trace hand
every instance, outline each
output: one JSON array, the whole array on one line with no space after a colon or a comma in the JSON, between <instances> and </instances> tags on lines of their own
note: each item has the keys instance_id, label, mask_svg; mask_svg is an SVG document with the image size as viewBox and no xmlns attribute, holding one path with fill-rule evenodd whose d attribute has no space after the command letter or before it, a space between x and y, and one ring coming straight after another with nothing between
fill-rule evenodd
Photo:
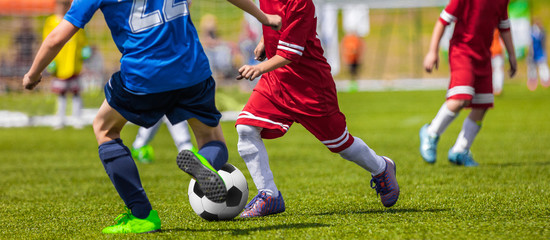
<instances>
[{"instance_id":1,"label":"hand","mask_svg":"<svg viewBox=\"0 0 550 240\"><path fill-rule=\"evenodd\" d=\"M261 43L260 41L254 51L255 59L259 61L262 61L266 59L265 46L262 40Z\"/></svg>"},{"instance_id":2,"label":"hand","mask_svg":"<svg viewBox=\"0 0 550 240\"><path fill-rule=\"evenodd\" d=\"M41 80L42 79L42 75L40 74L36 76L33 76L27 73L26 75L25 73L22 83L23 83L23 87L28 90L31 90L35 88Z\"/></svg>"},{"instance_id":3,"label":"hand","mask_svg":"<svg viewBox=\"0 0 550 240\"><path fill-rule=\"evenodd\" d=\"M248 65L243 65L239 70L239 76L236 77L237 80L246 79L252 81L263 73L258 66L259 65L252 65L254 66Z\"/></svg>"},{"instance_id":4,"label":"hand","mask_svg":"<svg viewBox=\"0 0 550 240\"><path fill-rule=\"evenodd\" d=\"M438 69L439 57L437 52L429 52L425 57L424 62L423 64L426 72L431 73L434 67L436 68L434 69Z\"/></svg>"},{"instance_id":5,"label":"hand","mask_svg":"<svg viewBox=\"0 0 550 240\"><path fill-rule=\"evenodd\" d=\"M510 66L510 68L508 72L509 73L509 77L513 77L515 74L517 70L517 63L515 57L514 59L510 58L509 60Z\"/></svg>"},{"instance_id":6,"label":"hand","mask_svg":"<svg viewBox=\"0 0 550 240\"><path fill-rule=\"evenodd\" d=\"M269 26L273 29L273 30L278 31L281 29L282 24L282 20L280 16L276 15L266 14L267 18L267 22L262 24Z\"/></svg>"}]
</instances>

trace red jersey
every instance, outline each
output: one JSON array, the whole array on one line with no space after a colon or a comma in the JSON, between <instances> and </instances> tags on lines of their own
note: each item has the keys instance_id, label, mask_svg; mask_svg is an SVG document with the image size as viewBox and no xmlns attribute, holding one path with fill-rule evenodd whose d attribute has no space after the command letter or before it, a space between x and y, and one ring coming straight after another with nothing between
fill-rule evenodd
<instances>
[{"instance_id":1,"label":"red jersey","mask_svg":"<svg viewBox=\"0 0 550 240\"><path fill-rule=\"evenodd\" d=\"M312 0L260 0L260 7L265 13L279 15L282 19L282 28L276 32L269 27L263 26L263 33L266 57L271 59L275 54L293 62L263 75L254 90L263 95L279 106L297 113L313 116L325 116L339 111L337 100L335 83L330 72L330 67L323 55L323 50L316 31L317 25L317 19L315 15L315 7Z\"/></svg>"},{"instance_id":2,"label":"red jersey","mask_svg":"<svg viewBox=\"0 0 550 240\"><path fill-rule=\"evenodd\" d=\"M510 22L508 18L508 6L509 0L451 0L442 12L439 19L445 26L454 21L456 22L453 36L450 42L450 51L453 51L453 48L460 49L459 51L467 55L474 60L483 61L490 61L491 57L490 48L493 38L494 29L498 27L500 31L510 31Z\"/></svg>"}]
</instances>

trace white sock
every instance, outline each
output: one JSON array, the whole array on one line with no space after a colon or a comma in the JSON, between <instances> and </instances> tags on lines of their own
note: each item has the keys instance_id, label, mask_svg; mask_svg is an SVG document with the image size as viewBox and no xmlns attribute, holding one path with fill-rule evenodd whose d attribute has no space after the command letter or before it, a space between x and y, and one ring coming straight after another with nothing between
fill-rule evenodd
<instances>
[{"instance_id":1,"label":"white sock","mask_svg":"<svg viewBox=\"0 0 550 240\"><path fill-rule=\"evenodd\" d=\"M82 100L80 96L78 95L74 95L72 99L72 116L78 119L81 117L82 109Z\"/></svg>"},{"instance_id":2,"label":"white sock","mask_svg":"<svg viewBox=\"0 0 550 240\"><path fill-rule=\"evenodd\" d=\"M386 166L386 162L383 158L379 156L371 149L368 146L363 140L357 137L354 137L354 143L349 147L338 153L345 159L351 161L355 163L371 173L374 177L384 171Z\"/></svg>"},{"instance_id":3,"label":"white sock","mask_svg":"<svg viewBox=\"0 0 550 240\"><path fill-rule=\"evenodd\" d=\"M57 105L58 109L57 110L58 123L61 126L63 126L65 122L66 109L67 101L65 96L63 95L58 95L57 100Z\"/></svg>"},{"instance_id":4,"label":"white sock","mask_svg":"<svg viewBox=\"0 0 550 240\"><path fill-rule=\"evenodd\" d=\"M170 133L178 150L178 152L184 150L188 150L192 149L193 145L191 141L191 137L187 122L188 121L183 121L177 124L173 125L167 120L165 122Z\"/></svg>"},{"instance_id":5,"label":"white sock","mask_svg":"<svg viewBox=\"0 0 550 240\"><path fill-rule=\"evenodd\" d=\"M132 145L133 148L136 149L140 148L146 145L153 139L161 125L162 121L161 120L156 123L156 124L149 128L141 127L138 130L138 132L134 141Z\"/></svg>"},{"instance_id":6,"label":"white sock","mask_svg":"<svg viewBox=\"0 0 550 240\"><path fill-rule=\"evenodd\" d=\"M536 81L537 77L537 66L534 62L528 61L528 80L535 79Z\"/></svg>"},{"instance_id":7,"label":"white sock","mask_svg":"<svg viewBox=\"0 0 550 240\"><path fill-rule=\"evenodd\" d=\"M458 114L453 112L448 109L446 103L444 103L433 120L431 122L427 129L428 134L433 135L441 135L455 118L459 115Z\"/></svg>"},{"instance_id":8,"label":"white sock","mask_svg":"<svg viewBox=\"0 0 550 240\"><path fill-rule=\"evenodd\" d=\"M479 125L468 117L464 120L462 131L460 132L455 144L452 148L452 152L463 152L470 149L471 146L481 127L481 125Z\"/></svg>"},{"instance_id":9,"label":"white sock","mask_svg":"<svg viewBox=\"0 0 550 240\"><path fill-rule=\"evenodd\" d=\"M541 82L545 83L549 81L550 79L550 71L546 62L545 62L538 64L538 66L539 74Z\"/></svg>"},{"instance_id":10,"label":"white sock","mask_svg":"<svg viewBox=\"0 0 550 240\"><path fill-rule=\"evenodd\" d=\"M492 76L493 88L495 92L501 92L503 88L504 76L503 65L504 61L502 57L501 56L497 56L492 58L492 62L493 72Z\"/></svg>"},{"instance_id":11,"label":"white sock","mask_svg":"<svg viewBox=\"0 0 550 240\"><path fill-rule=\"evenodd\" d=\"M274 178L269 166L269 161L267 151L260 135L261 128L247 125L237 125L236 129L239 135L238 144L238 152L245 162L258 191L264 191L269 195L277 197L279 192L274 182Z\"/></svg>"}]
</instances>

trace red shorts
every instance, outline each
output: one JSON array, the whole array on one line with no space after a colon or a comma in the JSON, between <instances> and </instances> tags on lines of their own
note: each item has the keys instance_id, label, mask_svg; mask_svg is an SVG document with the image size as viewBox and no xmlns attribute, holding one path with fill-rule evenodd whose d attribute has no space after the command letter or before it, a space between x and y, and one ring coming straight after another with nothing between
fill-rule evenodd
<instances>
[{"instance_id":1,"label":"red shorts","mask_svg":"<svg viewBox=\"0 0 550 240\"><path fill-rule=\"evenodd\" d=\"M471 101L469 107L476 108L488 108L493 107L494 99L492 81L492 75L491 62L490 61L477 62L471 58L464 54L460 54L460 49L454 49L450 54L451 79L447 93L447 99L466 100Z\"/></svg>"},{"instance_id":2,"label":"red shorts","mask_svg":"<svg viewBox=\"0 0 550 240\"><path fill-rule=\"evenodd\" d=\"M319 140L331 151L336 153L346 149L353 143L354 139L347 129L345 117L340 111L326 116L316 117L309 116L292 112L275 105L261 94L254 91L243 110L239 115L235 125L249 125L263 128L261 132L262 138L271 139L282 137L289 129L294 122L300 123Z\"/></svg>"},{"instance_id":3,"label":"red shorts","mask_svg":"<svg viewBox=\"0 0 550 240\"><path fill-rule=\"evenodd\" d=\"M62 79L64 80L58 79L53 79L52 82L52 91L57 94L65 94L66 92L70 92L74 94L78 94L80 92L80 88L78 76L74 76L67 79Z\"/></svg>"}]
</instances>

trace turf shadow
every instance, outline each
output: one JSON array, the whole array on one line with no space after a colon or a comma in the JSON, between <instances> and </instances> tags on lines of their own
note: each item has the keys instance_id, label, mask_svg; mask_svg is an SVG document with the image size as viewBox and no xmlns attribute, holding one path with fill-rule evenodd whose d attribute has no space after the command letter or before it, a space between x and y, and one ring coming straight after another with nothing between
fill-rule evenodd
<instances>
[{"instance_id":1,"label":"turf shadow","mask_svg":"<svg viewBox=\"0 0 550 240\"><path fill-rule=\"evenodd\" d=\"M419 209L399 208L392 208L388 209L373 209L369 210L347 211L338 211L310 214L313 215L319 216L334 215L339 215L360 214L373 214L388 213L392 214L397 213L414 213L421 212L419 213L436 212L434 213L449 211L449 209Z\"/></svg>"},{"instance_id":2,"label":"turf shadow","mask_svg":"<svg viewBox=\"0 0 550 240\"><path fill-rule=\"evenodd\" d=\"M280 224L269 226L264 226L245 228L233 228L221 229L219 225L212 229L197 229L183 228L167 229L163 229L163 232L182 232L197 233L206 232L204 233L211 232L231 232L231 234L237 236L248 235L254 232L262 231L283 230L303 229L308 228L315 228L332 227L328 224L314 223L295 223L293 224Z\"/></svg>"},{"instance_id":3,"label":"turf shadow","mask_svg":"<svg viewBox=\"0 0 550 240\"><path fill-rule=\"evenodd\" d=\"M491 163L483 164L484 166L491 167L499 167L497 168L506 167L510 167L529 166L545 166L550 165L550 161L542 162L534 162L526 161L524 162L518 162L500 163Z\"/></svg>"}]
</instances>

